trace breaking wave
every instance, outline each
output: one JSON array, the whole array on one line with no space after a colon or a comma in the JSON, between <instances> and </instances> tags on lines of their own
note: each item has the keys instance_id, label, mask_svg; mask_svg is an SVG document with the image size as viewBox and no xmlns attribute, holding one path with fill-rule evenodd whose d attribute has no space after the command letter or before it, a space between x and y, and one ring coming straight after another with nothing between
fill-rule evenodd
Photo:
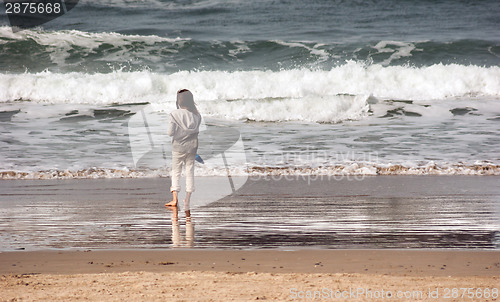
<instances>
[{"instance_id":1,"label":"breaking wave","mask_svg":"<svg viewBox=\"0 0 500 302\"><path fill-rule=\"evenodd\" d=\"M440 64L426 67L415 67L368 65L352 61L327 71L303 69L276 71L237 71L233 72L219 71L185 71L168 74L155 73L150 71L134 72L116 72L104 74L70 73L66 74L49 72L16 74L0 74L0 102L27 101L41 103L94 104L99 105L137 103L145 102L150 103L159 111L169 111L174 108L175 92L182 87L188 87L194 94L200 109L204 115L220 117L228 119L246 119L260 121L280 121L295 120L317 122L335 122L361 118L366 115L369 109L370 98L386 100L404 100L438 102L443 99L485 97L494 99L500 97L500 67L487 67Z\"/></svg>"}]
</instances>

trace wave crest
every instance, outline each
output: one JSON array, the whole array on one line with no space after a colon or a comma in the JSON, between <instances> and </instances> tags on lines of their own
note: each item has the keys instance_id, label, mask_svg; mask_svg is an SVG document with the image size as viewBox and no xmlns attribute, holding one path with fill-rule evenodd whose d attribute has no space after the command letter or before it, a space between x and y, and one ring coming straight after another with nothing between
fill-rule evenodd
<instances>
[{"instance_id":1,"label":"wave crest","mask_svg":"<svg viewBox=\"0 0 500 302\"><path fill-rule=\"evenodd\" d=\"M158 111L169 111L173 109L176 91L180 88L188 88L193 91L197 102L203 114L231 119L246 119L260 121L279 121L294 120L318 122L338 122L343 120L358 119L366 115L370 96L383 100L409 100L435 102L441 100L468 97L500 98L500 67L487 67L439 64L427 67L413 67L369 65L353 62L348 63L327 71L303 69L276 71L237 71L233 72L217 71L185 71L168 74L161 74L148 71L138 72L115 72L107 74L70 73L66 74L47 72L32 74L0 74L0 102L9 102L19 100L47 103L96 104L100 105L150 102Z\"/></svg>"}]
</instances>

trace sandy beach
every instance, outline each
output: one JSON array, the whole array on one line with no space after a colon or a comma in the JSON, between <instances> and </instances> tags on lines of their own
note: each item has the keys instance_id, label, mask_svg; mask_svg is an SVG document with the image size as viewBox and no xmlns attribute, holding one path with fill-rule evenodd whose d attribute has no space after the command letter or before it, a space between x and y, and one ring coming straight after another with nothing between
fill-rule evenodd
<instances>
[{"instance_id":1,"label":"sandy beach","mask_svg":"<svg viewBox=\"0 0 500 302\"><path fill-rule=\"evenodd\" d=\"M391 300L456 301L497 301L500 275L500 251L441 251L419 250L312 250L306 249L291 251L266 250L246 251L198 250L116 251L106 250L82 251L6 252L0 254L1 301L146 301L214 301L233 300L240 301L263 300L289 301L300 300L365 301L377 299Z\"/></svg>"}]
</instances>

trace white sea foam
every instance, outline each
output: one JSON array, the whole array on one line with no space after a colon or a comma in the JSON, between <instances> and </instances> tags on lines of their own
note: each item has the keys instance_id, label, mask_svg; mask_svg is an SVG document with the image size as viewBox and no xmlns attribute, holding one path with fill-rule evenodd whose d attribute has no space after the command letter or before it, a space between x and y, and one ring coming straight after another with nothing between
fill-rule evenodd
<instances>
[{"instance_id":1,"label":"white sea foam","mask_svg":"<svg viewBox=\"0 0 500 302\"><path fill-rule=\"evenodd\" d=\"M243 54L251 51L250 50L250 49L246 42L242 41L234 41L233 43L236 48L229 51L229 55L233 57L237 57L237 55Z\"/></svg>"},{"instance_id":2,"label":"white sea foam","mask_svg":"<svg viewBox=\"0 0 500 302\"><path fill-rule=\"evenodd\" d=\"M32 30L28 29L21 31L13 32L11 28L6 26L0 26L0 44L4 44L9 41L16 40L22 41L29 40L35 41L38 45L47 47L50 54L51 61L59 66L66 66L66 60L71 54L70 50L75 47L86 50L86 53L90 54L94 53L96 49L102 45L109 44L122 49L114 52L112 56L107 55L106 60L110 61L125 62L132 60L134 57L128 54L129 50L126 46L138 42L143 43L148 46L164 42L172 43L172 49L167 49L163 45L162 52L177 52L176 47L182 47L182 44L191 39L161 37L154 35L125 35L113 32L107 33L96 33L73 30L54 31ZM138 56L151 57L147 51L143 51L143 53L135 53L134 56Z\"/></svg>"},{"instance_id":3,"label":"white sea foam","mask_svg":"<svg viewBox=\"0 0 500 302\"><path fill-rule=\"evenodd\" d=\"M317 56L319 58L317 62L318 63L319 63L327 61L330 57L338 58L338 56L333 56L328 53L324 50L319 48L325 45L324 44L318 43L311 47L310 47L305 44L301 42L288 42L276 40L272 42L274 42L280 45L286 46L292 48L303 48L313 55Z\"/></svg>"},{"instance_id":4,"label":"white sea foam","mask_svg":"<svg viewBox=\"0 0 500 302\"><path fill-rule=\"evenodd\" d=\"M315 167L309 167L303 166L299 167L253 166L213 167L197 166L194 173L198 177L209 177L213 176L222 177L234 176L239 177L245 176L254 179L261 177L271 177L277 180L282 179L286 180L295 177L331 177L336 180L340 177L354 177L358 179L365 176L388 175L461 175L484 176L500 176L500 165L487 163L467 164L438 164L430 162L420 166L397 164L381 164L357 162L353 162L340 165ZM26 172L20 171L0 171L0 179L97 179L120 178L137 178L170 177L170 169L127 169L89 168L78 170L50 170Z\"/></svg>"},{"instance_id":5,"label":"white sea foam","mask_svg":"<svg viewBox=\"0 0 500 302\"><path fill-rule=\"evenodd\" d=\"M87 32L76 30L49 31L34 29L26 29L22 31L13 32L10 26L0 26L0 37L2 37L1 43L5 43L9 40L26 40L31 39L35 41L40 45L59 47L71 44L81 47L88 48L93 48L102 44L103 43L107 43L115 45L122 45L126 42L143 42L147 44L153 44L159 42L176 42L189 41L189 38L171 38L161 37L154 35L126 35L114 32L105 32L99 33Z\"/></svg>"},{"instance_id":6,"label":"white sea foam","mask_svg":"<svg viewBox=\"0 0 500 302\"><path fill-rule=\"evenodd\" d=\"M254 121L295 121L324 122L328 123L359 119L368 114L369 107L367 102L368 96L361 96L339 95L341 96L322 97L310 96L301 98L291 99L286 98L234 101L230 102L224 101L209 101L201 103L200 109L207 115L232 119L246 119Z\"/></svg>"},{"instance_id":7,"label":"white sea foam","mask_svg":"<svg viewBox=\"0 0 500 302\"><path fill-rule=\"evenodd\" d=\"M237 71L233 72L217 71L183 71L170 74L160 74L147 71L137 72L116 72L105 74L70 73L64 74L49 72L17 74L0 74L0 102L7 102L17 100L45 103L93 104L102 105L116 103L150 102L159 110L172 110L176 91L180 88L186 87L194 92L197 103L204 114L232 119L247 119L263 121L301 120L319 122L334 122L362 117L368 111L368 95L380 99L410 100L439 103L440 100L479 96L495 99L500 98L500 67L487 67L440 64L422 68L397 66L366 65L350 61L344 65L326 71L318 70L300 69L277 71Z\"/></svg>"},{"instance_id":8,"label":"white sea foam","mask_svg":"<svg viewBox=\"0 0 500 302\"><path fill-rule=\"evenodd\" d=\"M392 53L389 58L388 58L380 63L385 66L390 64L394 60L399 59L403 57L408 57L412 56L412 51L422 51L422 49L417 49L413 43L396 41L381 41L372 47L378 50L379 53ZM390 48L389 45L392 46L397 47L397 49Z\"/></svg>"}]
</instances>

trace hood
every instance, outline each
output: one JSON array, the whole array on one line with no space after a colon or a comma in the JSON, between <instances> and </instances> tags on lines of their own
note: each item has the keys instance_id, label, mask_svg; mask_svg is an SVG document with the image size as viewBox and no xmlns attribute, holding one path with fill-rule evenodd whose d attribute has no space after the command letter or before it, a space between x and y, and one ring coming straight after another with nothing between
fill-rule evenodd
<instances>
[{"instance_id":1,"label":"hood","mask_svg":"<svg viewBox=\"0 0 500 302\"><path fill-rule=\"evenodd\" d=\"M186 109L176 109L178 110L174 110L171 114L171 118L174 123L181 129L187 132L198 132L201 120L201 117L198 115L193 113Z\"/></svg>"}]
</instances>

